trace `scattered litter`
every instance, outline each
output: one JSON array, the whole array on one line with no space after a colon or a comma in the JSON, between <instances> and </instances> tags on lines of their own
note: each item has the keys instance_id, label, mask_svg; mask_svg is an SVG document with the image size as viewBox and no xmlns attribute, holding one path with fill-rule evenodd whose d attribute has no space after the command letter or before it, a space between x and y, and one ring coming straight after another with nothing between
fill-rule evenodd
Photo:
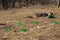
<instances>
[{"instance_id":1,"label":"scattered litter","mask_svg":"<svg viewBox=\"0 0 60 40\"><path fill-rule=\"evenodd\" d=\"M32 28L34 30L37 28L34 28L36 27Z\"/></svg>"},{"instance_id":2,"label":"scattered litter","mask_svg":"<svg viewBox=\"0 0 60 40\"><path fill-rule=\"evenodd\" d=\"M45 26L37 26L33 28L28 29L31 30L29 31L37 29L38 27L38 29L45 28L47 27Z\"/></svg>"},{"instance_id":3,"label":"scattered litter","mask_svg":"<svg viewBox=\"0 0 60 40\"><path fill-rule=\"evenodd\" d=\"M49 15L47 13L43 13L42 17L45 17Z\"/></svg>"},{"instance_id":4,"label":"scattered litter","mask_svg":"<svg viewBox=\"0 0 60 40\"><path fill-rule=\"evenodd\" d=\"M53 13L49 13L49 16L47 17L51 18L55 18Z\"/></svg>"},{"instance_id":5,"label":"scattered litter","mask_svg":"<svg viewBox=\"0 0 60 40\"><path fill-rule=\"evenodd\" d=\"M40 28L40 26L36 26L36 28Z\"/></svg>"},{"instance_id":6,"label":"scattered litter","mask_svg":"<svg viewBox=\"0 0 60 40\"><path fill-rule=\"evenodd\" d=\"M31 31L31 30L35 30L36 28L35 27L33 28L28 29Z\"/></svg>"},{"instance_id":7,"label":"scattered litter","mask_svg":"<svg viewBox=\"0 0 60 40\"><path fill-rule=\"evenodd\" d=\"M45 17L49 15L46 13L37 13L36 16L39 17Z\"/></svg>"},{"instance_id":8,"label":"scattered litter","mask_svg":"<svg viewBox=\"0 0 60 40\"><path fill-rule=\"evenodd\" d=\"M35 26L38 28L45 28L47 26Z\"/></svg>"},{"instance_id":9,"label":"scattered litter","mask_svg":"<svg viewBox=\"0 0 60 40\"><path fill-rule=\"evenodd\" d=\"M48 13L48 15L55 15L52 13Z\"/></svg>"},{"instance_id":10,"label":"scattered litter","mask_svg":"<svg viewBox=\"0 0 60 40\"><path fill-rule=\"evenodd\" d=\"M41 28L46 28L46 26L42 26Z\"/></svg>"}]
</instances>

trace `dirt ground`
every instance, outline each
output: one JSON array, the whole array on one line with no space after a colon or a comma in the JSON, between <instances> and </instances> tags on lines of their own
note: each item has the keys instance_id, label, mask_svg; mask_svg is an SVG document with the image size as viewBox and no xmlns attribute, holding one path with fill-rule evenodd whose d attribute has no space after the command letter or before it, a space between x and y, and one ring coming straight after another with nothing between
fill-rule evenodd
<instances>
[{"instance_id":1,"label":"dirt ground","mask_svg":"<svg viewBox=\"0 0 60 40\"><path fill-rule=\"evenodd\" d=\"M31 7L25 8L27 7L19 8L16 9L15 7L14 9L2 10L0 12L0 23L4 23L3 24L7 22L10 22L5 25L0 25L0 40L60 40L60 21L60 17L56 18L48 19L50 18L44 17L39 17L39 18L35 16L36 13L41 12L46 12L47 13L52 12L56 14L56 16L60 16L60 8L54 7L40 7L36 6L38 7ZM44 25L47 25L47 27L45 28L32 30L30 32L29 29L33 27L40 26L40 27ZM21 21L22 22L22 26L20 27L19 27L16 25L17 21ZM55 21L59 22L59 24L55 25L56 26L52 25L48 25L50 24L53 22L53 21ZM22 28L26 28L27 30L28 31L24 33L22 32L21 31ZM7 27L11 27L11 31L9 32L5 30L6 28ZM35 19L38 23L37 25L33 25L32 23ZM34 18L26 18L26 16L34 16Z\"/></svg>"}]
</instances>

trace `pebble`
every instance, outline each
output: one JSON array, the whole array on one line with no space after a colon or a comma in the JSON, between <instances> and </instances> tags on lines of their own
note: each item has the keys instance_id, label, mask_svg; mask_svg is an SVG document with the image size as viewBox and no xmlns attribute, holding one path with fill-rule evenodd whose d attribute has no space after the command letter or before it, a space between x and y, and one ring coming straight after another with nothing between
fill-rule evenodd
<instances>
[{"instance_id":1,"label":"pebble","mask_svg":"<svg viewBox=\"0 0 60 40\"><path fill-rule=\"evenodd\" d=\"M8 24L10 21L5 22Z\"/></svg>"}]
</instances>

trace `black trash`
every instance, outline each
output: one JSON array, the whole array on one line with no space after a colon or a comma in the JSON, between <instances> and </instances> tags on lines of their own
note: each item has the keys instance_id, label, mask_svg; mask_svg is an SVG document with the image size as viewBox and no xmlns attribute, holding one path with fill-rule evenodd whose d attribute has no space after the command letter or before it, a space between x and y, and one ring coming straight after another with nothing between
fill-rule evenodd
<instances>
[{"instance_id":1,"label":"black trash","mask_svg":"<svg viewBox=\"0 0 60 40\"><path fill-rule=\"evenodd\" d=\"M51 14L47 17L51 18L55 18L53 13L49 13Z\"/></svg>"},{"instance_id":2,"label":"black trash","mask_svg":"<svg viewBox=\"0 0 60 40\"><path fill-rule=\"evenodd\" d=\"M54 15L49 15L49 18L55 18Z\"/></svg>"},{"instance_id":3,"label":"black trash","mask_svg":"<svg viewBox=\"0 0 60 40\"><path fill-rule=\"evenodd\" d=\"M52 13L50 13L50 15L55 15Z\"/></svg>"},{"instance_id":4,"label":"black trash","mask_svg":"<svg viewBox=\"0 0 60 40\"><path fill-rule=\"evenodd\" d=\"M38 17L45 17L49 15L46 13L39 13L35 15Z\"/></svg>"},{"instance_id":5,"label":"black trash","mask_svg":"<svg viewBox=\"0 0 60 40\"><path fill-rule=\"evenodd\" d=\"M37 13L36 16L38 17L42 17L43 13Z\"/></svg>"},{"instance_id":6,"label":"black trash","mask_svg":"<svg viewBox=\"0 0 60 40\"><path fill-rule=\"evenodd\" d=\"M47 13L43 13L42 17L47 17L49 15Z\"/></svg>"}]
</instances>

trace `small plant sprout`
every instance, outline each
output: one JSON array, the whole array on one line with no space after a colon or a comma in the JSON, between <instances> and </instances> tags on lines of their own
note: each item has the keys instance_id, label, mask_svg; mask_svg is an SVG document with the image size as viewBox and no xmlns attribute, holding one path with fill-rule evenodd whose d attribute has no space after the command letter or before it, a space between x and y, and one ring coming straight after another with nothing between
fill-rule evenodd
<instances>
[{"instance_id":1,"label":"small plant sprout","mask_svg":"<svg viewBox=\"0 0 60 40\"><path fill-rule=\"evenodd\" d=\"M18 28L19 27L23 24L19 21L17 23Z\"/></svg>"}]
</instances>

